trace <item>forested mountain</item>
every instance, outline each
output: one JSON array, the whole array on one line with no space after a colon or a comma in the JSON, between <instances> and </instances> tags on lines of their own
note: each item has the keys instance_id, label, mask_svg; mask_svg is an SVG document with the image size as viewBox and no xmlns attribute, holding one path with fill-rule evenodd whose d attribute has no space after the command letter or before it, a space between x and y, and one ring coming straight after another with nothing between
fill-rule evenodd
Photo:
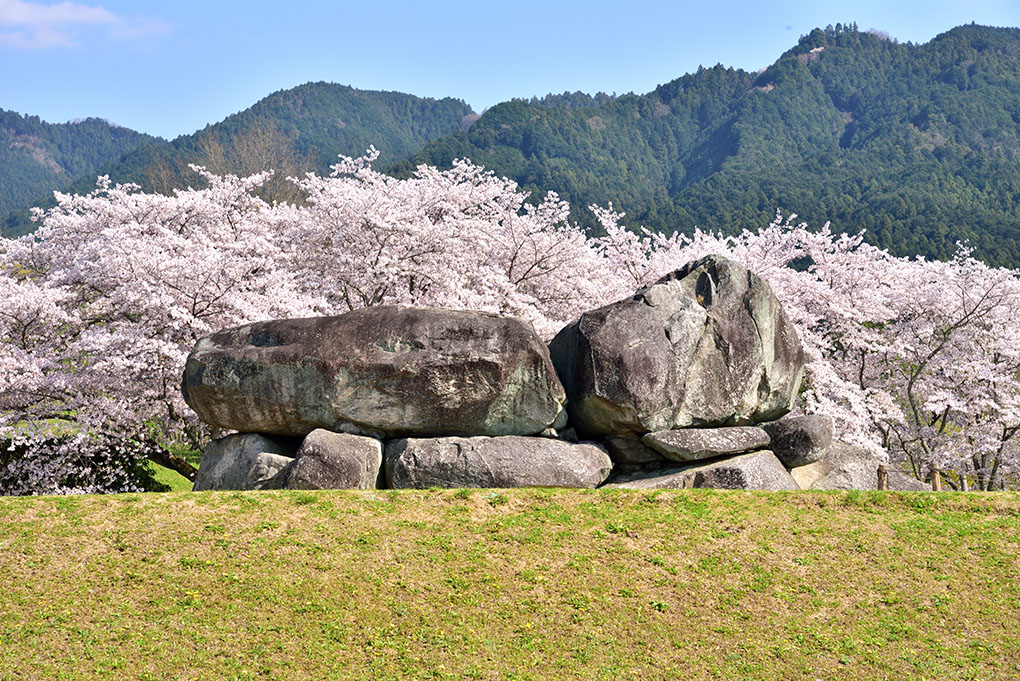
<instances>
[{"instance_id":1,"label":"forested mountain","mask_svg":"<svg viewBox=\"0 0 1020 681\"><path fill-rule=\"evenodd\" d=\"M108 170L115 181L131 180L150 190L163 191L195 179L187 164L197 163L217 172L250 173L272 168L283 174L297 170L327 171L339 154L360 155L372 144L381 152L379 163L383 165L404 159L417 152L429 141L460 129L472 111L464 101L449 99L436 100L392 92L365 91L321 81L274 93L249 108L191 135L179 137L166 145L145 147L128 154Z\"/></svg>"},{"instance_id":2,"label":"forested mountain","mask_svg":"<svg viewBox=\"0 0 1020 681\"><path fill-rule=\"evenodd\" d=\"M277 171L266 190L274 198L294 198L296 192L285 177L307 171L327 172L339 154L360 155L372 144L380 150L379 164L385 166L421 150L425 143L470 124L472 109L462 101L449 98L438 100L391 92L366 91L330 83L311 83L271 94L253 106L218 123L169 142L148 138L150 143L138 145L96 167L80 171L76 180L33 192L23 192L20 202L5 208L26 208L31 205L52 205L48 195L55 188L65 188L84 193L94 188L97 174L108 174L114 182L135 182L148 191L164 192L202 182L188 164L200 164L215 172L248 174L268 169ZM33 228L24 210L7 218L6 233L17 234ZM8 168L0 161L0 174Z\"/></svg>"},{"instance_id":3,"label":"forested mountain","mask_svg":"<svg viewBox=\"0 0 1020 681\"><path fill-rule=\"evenodd\" d=\"M829 219L838 230L867 229L871 240L900 254L921 253L942 258L954 252L956 240L968 239L982 257L994 263L1020 264L1020 30L963 25L922 45L899 44L883 36L839 25L811 32L763 72L753 73L716 66L683 76L641 96L628 95L600 102L574 98L581 106L555 106L556 101L511 101L490 109L471 128L433 142L399 170L405 172L418 161L444 165L456 157L468 157L537 191L555 190L572 203L577 220L591 221L584 208L591 203L612 204L628 213L627 222L666 231L700 228L733 231L765 225L778 209L795 212L817 227Z\"/></svg>"},{"instance_id":4,"label":"forested mountain","mask_svg":"<svg viewBox=\"0 0 1020 681\"><path fill-rule=\"evenodd\" d=\"M267 191L277 198L296 198L284 176L306 170L326 171L338 154L359 155L372 143L384 154L376 166L404 176L422 161L445 167L455 158L466 157L539 193L554 189L572 203L575 220L594 225L586 205L611 203L628 214L626 223L669 232L699 227L730 232L766 225L777 209L796 213L815 227L831 220L837 230L868 230L868 239L899 254L951 255L958 240L968 240L980 256L994 264L1020 265L1020 33L1020 29L961 26L920 45L901 44L882 35L840 25L812 31L768 68L756 73L722 67L702 68L641 95L563 93L499 104L478 117L463 101L423 99L397 93L363 91L321 82L278 92L222 122L168 143L150 138L114 162L84 168L73 189L87 192L99 171L118 181L135 181L148 190L166 191L198 180L186 165L197 162L215 171L248 173L272 167L280 171ZM53 151L32 155L8 145L0 151L0 177L42 177L61 161ZM1 200L40 201L26 189L13 193L4 186ZM33 159L32 174L12 170L8 158ZM55 187L68 186L66 177L80 171L67 167Z\"/></svg>"},{"instance_id":5,"label":"forested mountain","mask_svg":"<svg viewBox=\"0 0 1020 681\"><path fill-rule=\"evenodd\" d=\"M48 195L55 189L67 189L76 177L95 172L100 165L117 159L127 152L158 139L94 118L70 123L56 124L47 123L34 116L23 116L17 113L0 110L0 217L13 210L26 208L42 196Z\"/></svg>"}]
</instances>

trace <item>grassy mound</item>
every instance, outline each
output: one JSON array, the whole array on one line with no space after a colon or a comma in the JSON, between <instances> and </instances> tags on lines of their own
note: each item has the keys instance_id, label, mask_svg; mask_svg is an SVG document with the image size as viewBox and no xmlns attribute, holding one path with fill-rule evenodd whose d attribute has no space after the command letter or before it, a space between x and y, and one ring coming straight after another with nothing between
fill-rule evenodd
<instances>
[{"instance_id":1,"label":"grassy mound","mask_svg":"<svg viewBox=\"0 0 1020 681\"><path fill-rule=\"evenodd\" d=\"M460 490L439 491L188 493L0 500L0 679L673 679L1005 679L1020 676L1020 495L1009 494L792 493Z\"/></svg>"}]
</instances>

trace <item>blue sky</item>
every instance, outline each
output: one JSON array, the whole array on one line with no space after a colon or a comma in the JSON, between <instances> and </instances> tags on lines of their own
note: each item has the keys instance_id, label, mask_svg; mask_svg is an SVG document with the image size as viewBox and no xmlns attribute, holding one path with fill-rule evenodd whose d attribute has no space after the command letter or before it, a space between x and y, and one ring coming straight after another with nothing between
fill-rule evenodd
<instances>
[{"instance_id":1,"label":"blue sky","mask_svg":"<svg viewBox=\"0 0 1020 681\"><path fill-rule=\"evenodd\" d=\"M1016 0L890 0L757 2L720 0L676 2L646 0L567 2L553 0L393 1L278 2L93 0L54 2L50 0L0 0L0 108L37 115L54 123L93 115L164 138L189 133L246 107L271 92L322 79L366 89L398 90L422 96L462 98L478 111L506 99L570 90L641 93L703 65L721 64L752 70L766 66L814 27L856 21L861 29L880 28L903 42L921 43L963 22L1020 27L1020 3Z\"/></svg>"}]
</instances>

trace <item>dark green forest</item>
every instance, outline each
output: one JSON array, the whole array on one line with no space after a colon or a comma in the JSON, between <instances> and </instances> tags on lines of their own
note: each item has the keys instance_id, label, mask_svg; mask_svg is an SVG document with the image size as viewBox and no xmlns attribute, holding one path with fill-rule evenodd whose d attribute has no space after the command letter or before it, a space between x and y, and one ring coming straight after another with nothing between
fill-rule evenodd
<instances>
[{"instance_id":1,"label":"dark green forest","mask_svg":"<svg viewBox=\"0 0 1020 681\"><path fill-rule=\"evenodd\" d=\"M46 178L46 163L32 163L33 159L18 158L18 163L9 163L0 156L0 188L8 181L20 182L26 187L15 199L0 207L6 215L4 232L9 235L28 232L34 225L28 221L28 206L52 206L52 189L59 188L84 193L94 188L97 174L109 175L114 182L134 182L146 190L166 193L178 188L200 184L202 180L189 167L195 163L215 172L248 174L273 169L276 173L266 189L270 198L289 200L298 199L286 176L312 170L326 173L339 154L360 155L372 144L380 151L379 166L384 167L420 151L426 143L470 124L472 111L464 101L449 99L436 100L392 92L365 91L330 83L310 83L292 89L273 93L253 106L218 123L168 142L146 136L134 145L74 173L65 173L75 178L46 187L44 182L29 184L19 178Z\"/></svg>"},{"instance_id":2,"label":"dark green forest","mask_svg":"<svg viewBox=\"0 0 1020 681\"><path fill-rule=\"evenodd\" d=\"M385 166L419 152L427 142L460 129L472 111L465 102L452 99L434 100L393 92L366 91L329 83L310 83L288 90L274 93L247 109L193 134L180 137L165 145L150 145L131 152L109 167L111 178L117 181L132 180L148 190L161 191L194 181L195 177L188 167L192 162L219 172L252 173L273 168L281 173L311 170L326 172L339 155L360 155L372 144L380 151L379 165Z\"/></svg>"},{"instance_id":3,"label":"dark green forest","mask_svg":"<svg viewBox=\"0 0 1020 681\"><path fill-rule=\"evenodd\" d=\"M34 116L24 116L0 109L0 215L6 215L15 210L27 208L57 190L67 190L79 176L94 174L102 164L115 161L124 154L143 145L156 142L157 138L113 125L101 119L91 118L71 123L53 124L45 122Z\"/></svg>"},{"instance_id":4,"label":"dark green forest","mask_svg":"<svg viewBox=\"0 0 1020 681\"><path fill-rule=\"evenodd\" d=\"M456 157L468 157L538 192L555 190L572 204L575 219L591 225L586 205L611 203L628 214L626 223L668 232L698 227L731 233L763 226L780 210L794 212L816 227L830 220L836 229L855 232L866 228L869 240L898 254L952 255L958 240L968 240L981 257L994 264L1020 265L1020 44L1020 30L959 26L923 45L900 44L884 36L840 25L812 31L762 73L753 73L716 66L670 81L652 92L579 105L555 101L511 101L492 108L469 129L434 141L398 170L423 162L445 165Z\"/></svg>"},{"instance_id":5,"label":"dark green forest","mask_svg":"<svg viewBox=\"0 0 1020 681\"><path fill-rule=\"evenodd\" d=\"M419 162L444 166L463 156L513 179L538 195L552 189L572 203L574 219L594 228L588 204L612 204L627 214L626 224L670 232L700 228L732 232L764 226L779 210L796 213L814 227L830 220L835 229L854 232L865 229L869 240L896 253L947 258L964 239L989 263L1020 266L1020 29L963 25L920 45L897 42L882 34L840 24L812 31L758 74L720 66L699 69L641 95L567 93L503 102L477 117L463 101L422 99L396 93L367 92L321 82L273 94L249 109L194 134L167 143L149 138L114 160L93 162L71 186L82 192L92 186L97 170L159 192L196 182L186 164L197 162L218 171L253 172L270 167L282 169L277 184L267 189L276 198L293 199L281 176L304 169L325 172L338 154L357 155L372 143L384 153L377 166L407 176ZM0 183L27 171L16 169L0 156Z\"/></svg>"}]
</instances>

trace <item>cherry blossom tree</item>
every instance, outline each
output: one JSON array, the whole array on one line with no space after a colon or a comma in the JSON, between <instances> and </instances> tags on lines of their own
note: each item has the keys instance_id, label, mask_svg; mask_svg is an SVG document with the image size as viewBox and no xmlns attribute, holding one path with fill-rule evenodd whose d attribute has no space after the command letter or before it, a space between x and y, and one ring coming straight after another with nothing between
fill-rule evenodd
<instances>
[{"instance_id":1,"label":"cherry blossom tree","mask_svg":"<svg viewBox=\"0 0 1020 681\"><path fill-rule=\"evenodd\" d=\"M294 181L309 197L303 205L280 207L290 227L285 240L295 248L290 266L306 292L323 295L325 309L334 312L387 303L484 310L526 318L547 338L575 317L578 311L626 293L583 231L567 220L569 206L552 192L537 204L530 204L515 183L465 161L456 161L448 171L422 165L411 179L397 180L371 169L378 153L373 149L360 159L342 159L325 178L310 174Z\"/></svg>"},{"instance_id":2,"label":"cherry blossom tree","mask_svg":"<svg viewBox=\"0 0 1020 681\"><path fill-rule=\"evenodd\" d=\"M962 248L953 260L945 262L914 261L913 267L903 270L903 295L897 300L899 312L884 331L895 340L895 352L876 358L880 372L904 404L905 418L900 422L887 422L885 432L887 443L907 461L919 477L927 467L938 467L973 476L979 489L991 489L1004 468L1015 472L1014 456L1009 456L1009 448L1020 424L1020 380L1017 309L1020 304L1020 286L1015 272L993 269L972 258L968 249Z\"/></svg>"},{"instance_id":3,"label":"cherry blossom tree","mask_svg":"<svg viewBox=\"0 0 1020 681\"><path fill-rule=\"evenodd\" d=\"M297 295L290 272L279 266L279 254L270 231L270 207L251 195L267 175L244 178L207 176L208 189L180 191L171 196L139 193L134 186L111 187L105 178L89 196L57 195L58 206L42 215L37 234L0 245L0 340L0 434L10 450L30 450L35 453L22 466L36 466L8 476L19 481L15 491L43 492L93 489L97 485L113 490L131 489L130 475L121 475L102 482L77 473L65 477L74 485L57 482L58 470L88 468L90 459L120 458L123 470L137 469L138 459L162 451L162 461L187 473L188 466L170 457L165 445L174 437L197 439L203 432L179 395L180 368L195 339L219 327L254 318L313 313L312 308ZM54 438L53 430L69 430L76 436ZM69 443L62 448L52 446L54 441Z\"/></svg>"}]
</instances>

